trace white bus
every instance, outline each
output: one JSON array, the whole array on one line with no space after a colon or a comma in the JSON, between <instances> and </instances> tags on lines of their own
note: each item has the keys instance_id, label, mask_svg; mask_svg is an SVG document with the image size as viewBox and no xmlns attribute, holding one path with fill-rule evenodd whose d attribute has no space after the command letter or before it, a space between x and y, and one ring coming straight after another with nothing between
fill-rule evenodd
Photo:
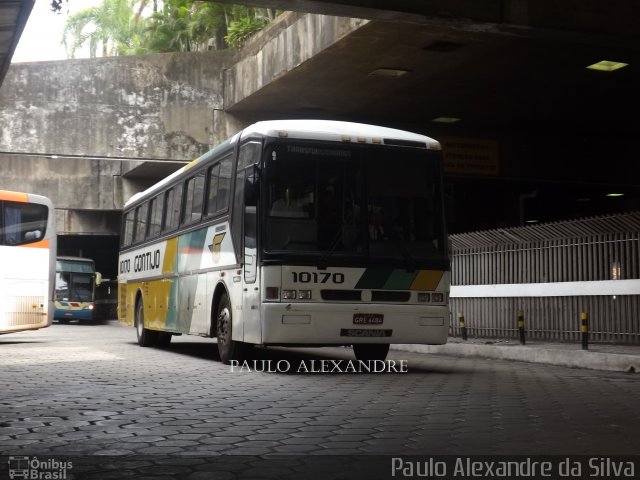
<instances>
[{"instance_id":1,"label":"white bus","mask_svg":"<svg viewBox=\"0 0 640 480\"><path fill-rule=\"evenodd\" d=\"M100 285L102 280L101 274L95 270L94 259L79 257L58 256L56 260L55 312L54 319L61 323L66 323L71 320L86 321L92 321L96 318L95 303L96 287Z\"/></svg>"},{"instance_id":2,"label":"white bus","mask_svg":"<svg viewBox=\"0 0 640 480\"><path fill-rule=\"evenodd\" d=\"M358 360L386 359L390 343L445 344L449 322L448 298L450 273L443 207L441 148L438 142L426 136L388 128L336 121L259 121L145 191L133 196L125 205L119 264L119 319L127 325L135 325L139 345L168 345L172 335L184 333L216 338L221 361L242 360L248 346L311 346L352 345Z\"/></svg>"},{"instance_id":3,"label":"white bus","mask_svg":"<svg viewBox=\"0 0 640 480\"><path fill-rule=\"evenodd\" d=\"M55 214L51 201L45 197L38 195L0 190L0 334L47 327L51 325L54 309L53 305L56 247Z\"/></svg>"}]
</instances>

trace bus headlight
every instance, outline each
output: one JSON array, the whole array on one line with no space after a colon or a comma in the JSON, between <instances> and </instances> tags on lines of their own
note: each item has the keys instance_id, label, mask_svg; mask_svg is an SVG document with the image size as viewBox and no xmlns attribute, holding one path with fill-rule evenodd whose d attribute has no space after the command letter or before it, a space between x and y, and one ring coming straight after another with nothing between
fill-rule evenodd
<instances>
[{"instance_id":1,"label":"bus headlight","mask_svg":"<svg viewBox=\"0 0 640 480\"><path fill-rule=\"evenodd\" d=\"M419 292L417 296L418 303L419 302L429 302L430 300L430 294L425 292Z\"/></svg>"},{"instance_id":2,"label":"bus headlight","mask_svg":"<svg viewBox=\"0 0 640 480\"><path fill-rule=\"evenodd\" d=\"M311 300L312 297L311 290L299 290L298 293L298 299L303 300Z\"/></svg>"},{"instance_id":3,"label":"bus headlight","mask_svg":"<svg viewBox=\"0 0 640 480\"><path fill-rule=\"evenodd\" d=\"M296 291L294 290L282 290L282 299L287 300L292 300L296 299Z\"/></svg>"},{"instance_id":4,"label":"bus headlight","mask_svg":"<svg viewBox=\"0 0 640 480\"><path fill-rule=\"evenodd\" d=\"M440 292L435 292L431 294L432 299L431 297L432 302L437 303L443 303L444 301L444 293Z\"/></svg>"}]
</instances>

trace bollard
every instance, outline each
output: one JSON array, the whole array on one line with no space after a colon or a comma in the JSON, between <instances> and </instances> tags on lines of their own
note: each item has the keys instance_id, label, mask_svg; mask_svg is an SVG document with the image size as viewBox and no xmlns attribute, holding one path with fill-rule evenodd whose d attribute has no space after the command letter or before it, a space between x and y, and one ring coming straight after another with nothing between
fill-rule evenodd
<instances>
[{"instance_id":1,"label":"bollard","mask_svg":"<svg viewBox=\"0 0 640 480\"><path fill-rule=\"evenodd\" d=\"M588 322L588 316L587 312L581 312L581 324L580 328L582 340L582 350L588 350L588 339L589 335Z\"/></svg>"},{"instance_id":2,"label":"bollard","mask_svg":"<svg viewBox=\"0 0 640 480\"><path fill-rule=\"evenodd\" d=\"M525 332L524 313L522 310L518 310L517 313L517 321L519 333L520 344L525 345Z\"/></svg>"},{"instance_id":3,"label":"bollard","mask_svg":"<svg viewBox=\"0 0 640 480\"><path fill-rule=\"evenodd\" d=\"M458 312L459 327L461 332L462 338L462 339L466 341L468 339L467 335L467 331L463 312Z\"/></svg>"}]
</instances>

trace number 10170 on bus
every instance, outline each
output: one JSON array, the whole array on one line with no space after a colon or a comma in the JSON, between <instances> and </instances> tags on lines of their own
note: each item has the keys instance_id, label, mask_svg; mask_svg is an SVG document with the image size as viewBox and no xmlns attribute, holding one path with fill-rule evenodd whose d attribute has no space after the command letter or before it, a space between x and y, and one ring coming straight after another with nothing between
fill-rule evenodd
<instances>
[{"instance_id":1,"label":"number 10170 on bus","mask_svg":"<svg viewBox=\"0 0 640 480\"><path fill-rule=\"evenodd\" d=\"M147 190L133 196L125 205L119 268L119 319L136 327L138 343L143 346L168 346L173 335L190 334L216 338L221 361L242 360L251 346L352 346L359 360L384 360L392 343L443 344L448 335L450 271L444 217L440 143L426 136L388 128L344 122L295 120L262 122L252 125Z\"/></svg>"}]
</instances>

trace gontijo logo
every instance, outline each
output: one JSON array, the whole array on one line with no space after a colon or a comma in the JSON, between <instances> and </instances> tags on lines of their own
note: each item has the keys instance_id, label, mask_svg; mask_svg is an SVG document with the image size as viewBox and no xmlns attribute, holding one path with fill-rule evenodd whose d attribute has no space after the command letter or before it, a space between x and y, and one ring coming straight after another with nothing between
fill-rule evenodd
<instances>
[{"instance_id":1,"label":"gontijo logo","mask_svg":"<svg viewBox=\"0 0 640 480\"><path fill-rule=\"evenodd\" d=\"M211 246L209 244L209 248L212 254L212 257L214 264L219 262L222 248L222 242L227 232L218 233L213 237Z\"/></svg>"},{"instance_id":2,"label":"gontijo logo","mask_svg":"<svg viewBox=\"0 0 640 480\"><path fill-rule=\"evenodd\" d=\"M149 270L154 270L160 268L161 264L161 251L157 248L156 250L142 253L135 256L132 263L131 259L125 259L120 261L119 273L122 274L131 272L132 264L133 263L133 272L141 272Z\"/></svg>"}]
</instances>

